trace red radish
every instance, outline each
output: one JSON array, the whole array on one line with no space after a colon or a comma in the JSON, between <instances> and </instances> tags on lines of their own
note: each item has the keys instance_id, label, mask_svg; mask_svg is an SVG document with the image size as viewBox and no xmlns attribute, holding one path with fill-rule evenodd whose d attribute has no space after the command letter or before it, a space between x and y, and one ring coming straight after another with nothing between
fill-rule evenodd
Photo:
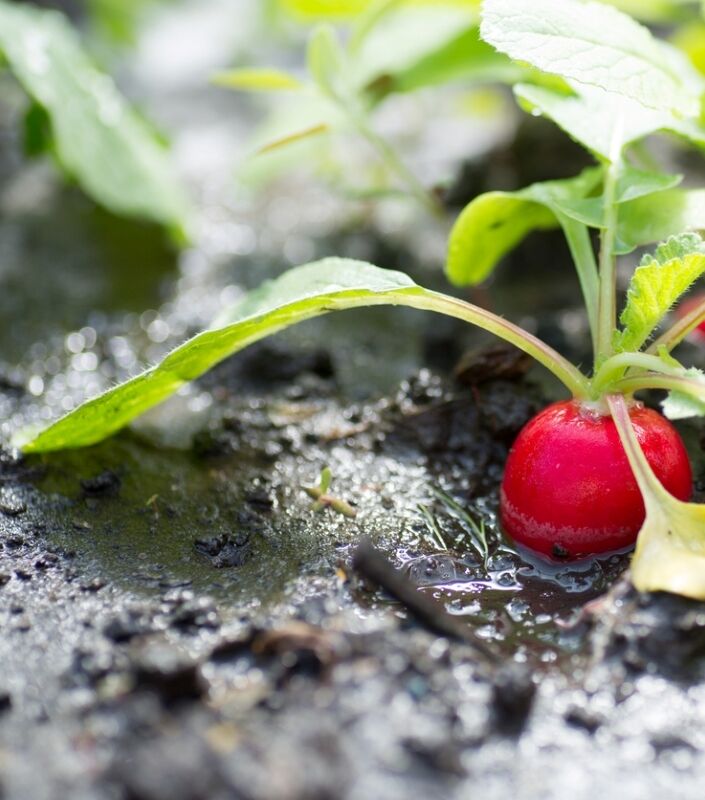
<instances>
[{"instance_id":1,"label":"red radish","mask_svg":"<svg viewBox=\"0 0 705 800\"><path fill-rule=\"evenodd\" d=\"M542 554L559 558L574 558L623 548L633 544L645 518L644 504L612 418L574 400L551 404L531 420L521 431L510 452L501 488L500 514L503 528L516 542ZM692 493L692 472L684 444L675 428L657 412L635 404L630 410L630 418L638 440L651 467L666 489L678 499L689 500Z\"/></svg>"}]
</instances>

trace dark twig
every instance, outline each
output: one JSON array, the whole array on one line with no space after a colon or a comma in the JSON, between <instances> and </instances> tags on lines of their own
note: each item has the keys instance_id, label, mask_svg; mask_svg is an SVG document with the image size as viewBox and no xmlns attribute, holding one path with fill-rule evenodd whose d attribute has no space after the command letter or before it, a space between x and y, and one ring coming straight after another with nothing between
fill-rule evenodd
<instances>
[{"instance_id":1,"label":"dark twig","mask_svg":"<svg viewBox=\"0 0 705 800\"><path fill-rule=\"evenodd\" d=\"M354 552L352 565L354 570L362 577L379 586L400 603L424 626L435 633L466 643L478 653L488 665L496 665L500 663L500 657L484 642L475 635L468 625L450 614L434 599L420 592L417 585L401 572L393 567L385 557L367 540L363 539Z\"/></svg>"},{"instance_id":2,"label":"dark twig","mask_svg":"<svg viewBox=\"0 0 705 800\"><path fill-rule=\"evenodd\" d=\"M450 614L434 599L420 592L417 585L393 566L368 540L362 540L353 554L353 568L359 575L380 587L399 602L422 624L433 632L462 642L471 647L479 657L479 674L488 679L492 688L491 727L500 736L518 737L525 727L532 708L536 689L529 670L525 666L510 661L505 664L497 652L475 635L468 625Z\"/></svg>"}]
</instances>

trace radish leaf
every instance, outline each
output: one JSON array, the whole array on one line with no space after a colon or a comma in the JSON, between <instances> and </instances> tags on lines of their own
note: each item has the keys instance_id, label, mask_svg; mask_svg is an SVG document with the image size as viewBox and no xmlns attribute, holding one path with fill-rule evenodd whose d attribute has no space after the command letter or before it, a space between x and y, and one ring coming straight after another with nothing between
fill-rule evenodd
<instances>
[{"instance_id":1,"label":"radish leaf","mask_svg":"<svg viewBox=\"0 0 705 800\"><path fill-rule=\"evenodd\" d=\"M533 113L539 112L559 126L571 137L599 157L610 160L615 136L620 136L620 149L647 136L660 131L669 132L701 146L705 145L705 131L697 121L680 117L668 110L649 108L620 94L568 81L568 88L573 91L562 91L552 87L521 83L513 89L522 108Z\"/></svg>"},{"instance_id":2,"label":"radish leaf","mask_svg":"<svg viewBox=\"0 0 705 800\"><path fill-rule=\"evenodd\" d=\"M699 189L686 190L680 189L674 189L636 199L620 207L617 237L616 254L627 254L637 247L666 239L686 231L696 231L705 229L705 190Z\"/></svg>"},{"instance_id":3,"label":"radish leaf","mask_svg":"<svg viewBox=\"0 0 705 800\"><path fill-rule=\"evenodd\" d=\"M646 255L632 277L627 294L627 302L620 318L623 330L616 332L614 339L615 350L619 352L639 350L646 341L675 302L705 271L705 244L698 234L684 234L673 238L658 247L653 255Z\"/></svg>"},{"instance_id":4,"label":"radish leaf","mask_svg":"<svg viewBox=\"0 0 705 800\"><path fill-rule=\"evenodd\" d=\"M700 416L705 416L705 400L700 396L672 389L661 403L663 414L671 420L683 419ZM703 390L705 393L705 373L696 368L683 368L682 377L695 381L703 386Z\"/></svg>"},{"instance_id":5,"label":"radish leaf","mask_svg":"<svg viewBox=\"0 0 705 800\"><path fill-rule=\"evenodd\" d=\"M477 325L522 349L553 372L578 397L588 396L587 379L572 365L550 347L511 323L485 310L460 300L423 289L402 273L381 269L366 263L344 259L331 258L294 269L255 290L229 312L221 316L212 327L179 346L157 366L85 403L37 435L25 431L15 438L14 445L23 447L26 452L39 452L87 446L104 439L227 357L255 342L299 322L337 310L376 305L404 305L418 309L435 311Z\"/></svg>"},{"instance_id":6,"label":"radish leaf","mask_svg":"<svg viewBox=\"0 0 705 800\"><path fill-rule=\"evenodd\" d=\"M637 590L644 592L665 591L700 600L705 599L705 505L683 502L675 498L662 486L645 457L632 426L624 396L614 395L607 398L611 413L643 498L646 511L645 521L638 535L636 548L631 565L631 578Z\"/></svg>"},{"instance_id":7,"label":"radish leaf","mask_svg":"<svg viewBox=\"0 0 705 800\"><path fill-rule=\"evenodd\" d=\"M515 60L528 63L546 72L619 94L637 101L647 107L672 111L685 116L696 116L699 112L703 82L686 58L674 48L656 40L647 29L625 14L601 3L572 0L485 0L483 5L481 31L484 39Z\"/></svg>"},{"instance_id":8,"label":"radish leaf","mask_svg":"<svg viewBox=\"0 0 705 800\"><path fill-rule=\"evenodd\" d=\"M461 212L450 234L446 274L454 285L477 284L486 279L501 258L509 252L532 231L551 229L559 226L559 216L563 211L570 217L571 201L583 198L601 184L602 168L589 168L574 178L534 184L518 192L493 192L481 195L474 200Z\"/></svg>"}]
</instances>

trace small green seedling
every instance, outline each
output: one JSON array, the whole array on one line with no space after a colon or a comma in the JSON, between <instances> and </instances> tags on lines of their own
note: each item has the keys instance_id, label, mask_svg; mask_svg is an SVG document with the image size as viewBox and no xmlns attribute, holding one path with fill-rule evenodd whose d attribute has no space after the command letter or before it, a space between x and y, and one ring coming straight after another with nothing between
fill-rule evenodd
<instances>
[{"instance_id":1,"label":"small green seedling","mask_svg":"<svg viewBox=\"0 0 705 800\"><path fill-rule=\"evenodd\" d=\"M489 548L485 523L484 519L481 518L479 523L469 514L467 510L448 494L440 489L435 489L434 492L436 496L452 515L454 515L461 523L467 532L470 540L482 560L484 566L486 566L489 555Z\"/></svg>"},{"instance_id":2,"label":"small green seedling","mask_svg":"<svg viewBox=\"0 0 705 800\"><path fill-rule=\"evenodd\" d=\"M334 496L329 493L330 486L332 481L332 473L329 467L325 467L321 472L318 486L303 487L304 491L314 500L312 507L313 512L319 512L327 508L331 509L337 513L349 518L355 518L357 513L348 502L342 499Z\"/></svg>"},{"instance_id":3,"label":"small green seedling","mask_svg":"<svg viewBox=\"0 0 705 800\"><path fill-rule=\"evenodd\" d=\"M446 542L437 520L427 505L418 503L417 508L424 521L427 530L429 535L428 538L432 546L439 548L442 551L448 551L448 546Z\"/></svg>"},{"instance_id":4,"label":"small green seedling","mask_svg":"<svg viewBox=\"0 0 705 800\"><path fill-rule=\"evenodd\" d=\"M705 599L705 509L690 504L692 477L686 451L674 427L662 416L639 405L633 395L648 388L667 391L663 412L674 419L705 414L705 374L680 364L670 353L705 317L705 300L672 326L662 327L670 309L705 271L705 242L693 231L705 228L705 190L679 188L680 177L662 171L644 155L643 139L662 131L699 146L705 145L705 133L700 118L705 79L690 66L681 53L608 4L568 0L484 0L481 30L484 42L547 76L543 84L517 84L514 91L525 110L551 118L595 157L595 166L572 179L537 184L515 193L493 193L476 198L461 214L451 234L447 273L456 285L475 284L488 276L499 259L532 230L562 227L570 248L585 301L594 352L592 367L584 372L532 334L478 306L418 286L408 276L351 260L329 259L294 269L255 291L211 328L180 346L155 367L87 403L23 443L27 453L90 445L104 438L234 352L302 320L334 311L374 305L400 305L451 316L485 329L534 357L563 383L572 399L547 408L526 426L510 454L500 496L503 525L517 541L555 558L575 557L631 545L641 529L631 571L638 589L657 588ZM645 256L633 274L622 313L617 319L616 257L665 239L652 254ZM593 251L591 230L599 232L599 254ZM314 493L324 496L325 479Z\"/></svg>"}]
</instances>

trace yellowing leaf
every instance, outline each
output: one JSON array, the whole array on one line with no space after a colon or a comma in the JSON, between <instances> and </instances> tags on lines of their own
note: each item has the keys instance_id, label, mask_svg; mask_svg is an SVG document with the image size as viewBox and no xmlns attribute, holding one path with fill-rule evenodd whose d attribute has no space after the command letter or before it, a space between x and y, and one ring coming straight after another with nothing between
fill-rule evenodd
<instances>
[{"instance_id":1,"label":"yellowing leaf","mask_svg":"<svg viewBox=\"0 0 705 800\"><path fill-rule=\"evenodd\" d=\"M302 83L295 77L286 72L268 68L241 68L220 72L213 76L212 82L222 87L246 91L271 91L294 90L302 88Z\"/></svg>"},{"instance_id":2,"label":"yellowing leaf","mask_svg":"<svg viewBox=\"0 0 705 800\"><path fill-rule=\"evenodd\" d=\"M670 496L658 505L648 509L646 520L641 530L631 568L632 581L637 589L642 592L665 591L696 599L705 599L705 505L681 502Z\"/></svg>"},{"instance_id":3,"label":"yellowing leaf","mask_svg":"<svg viewBox=\"0 0 705 800\"><path fill-rule=\"evenodd\" d=\"M631 567L631 579L637 589L642 592L665 591L700 600L705 599L705 506L677 500L661 485L645 457L631 424L625 399L620 394L607 397L608 405L643 498L646 510L646 518L638 536L636 548Z\"/></svg>"},{"instance_id":4,"label":"yellowing leaf","mask_svg":"<svg viewBox=\"0 0 705 800\"><path fill-rule=\"evenodd\" d=\"M258 149L256 154L264 154L313 137L320 135L329 131L329 125L322 123L304 129L292 132L277 139L272 140L263 145Z\"/></svg>"}]
</instances>

